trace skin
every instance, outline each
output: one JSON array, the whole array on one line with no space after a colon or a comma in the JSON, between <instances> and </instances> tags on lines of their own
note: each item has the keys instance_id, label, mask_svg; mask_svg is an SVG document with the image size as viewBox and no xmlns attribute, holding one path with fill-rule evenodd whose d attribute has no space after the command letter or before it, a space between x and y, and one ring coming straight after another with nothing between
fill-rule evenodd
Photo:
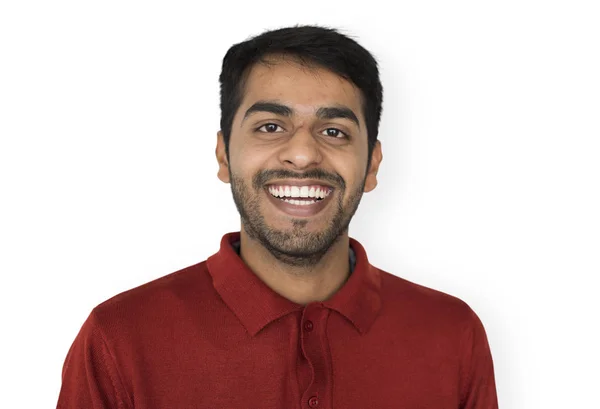
<instances>
[{"instance_id":1,"label":"skin","mask_svg":"<svg viewBox=\"0 0 600 409\"><path fill-rule=\"evenodd\" d=\"M218 176L221 181L231 184L233 196L241 216L241 258L258 277L275 292L298 304L327 300L344 284L350 273L348 254L349 242L348 225L358 206L363 193L373 190L377 184L377 172L382 159L381 144L377 141L367 170L368 149L366 124L361 107L361 92L352 83L325 69L301 65L291 59L271 57L269 64L256 64L250 69L241 104L233 120L228 159L222 133L217 134L216 156L219 165ZM317 214L305 216L289 215L273 204L264 185L281 181L306 183L306 176L317 183L321 182L333 187L329 203ZM354 113L359 124L347 118L322 118L316 114L321 107L340 107L349 109ZM247 115L247 110L258 102L269 102L286 106L291 111L286 115L258 110Z\"/></svg>"}]
</instances>

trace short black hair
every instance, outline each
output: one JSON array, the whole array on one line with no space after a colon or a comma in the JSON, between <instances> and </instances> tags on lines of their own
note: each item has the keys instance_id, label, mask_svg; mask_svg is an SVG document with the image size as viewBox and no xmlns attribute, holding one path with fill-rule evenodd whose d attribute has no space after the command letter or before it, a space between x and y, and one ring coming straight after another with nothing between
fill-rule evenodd
<instances>
[{"instance_id":1,"label":"short black hair","mask_svg":"<svg viewBox=\"0 0 600 409\"><path fill-rule=\"evenodd\" d=\"M246 78L251 67L258 62L265 62L265 57L276 55L292 56L304 65L311 65L324 68L351 82L361 91L363 99L363 112L366 122L368 138L368 160L370 164L372 150L377 140L382 107L383 88L380 81L377 61L372 54L354 40L332 28L307 25L295 26L268 31L232 46L227 52L223 60L220 78L220 100L221 116L220 125L228 156L232 123L236 112L241 104Z\"/></svg>"}]
</instances>

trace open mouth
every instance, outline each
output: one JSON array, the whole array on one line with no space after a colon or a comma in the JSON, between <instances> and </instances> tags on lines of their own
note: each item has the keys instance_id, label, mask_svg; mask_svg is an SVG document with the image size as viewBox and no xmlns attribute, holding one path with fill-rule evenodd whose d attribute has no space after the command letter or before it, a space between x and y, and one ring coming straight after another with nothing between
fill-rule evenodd
<instances>
[{"instance_id":1,"label":"open mouth","mask_svg":"<svg viewBox=\"0 0 600 409\"><path fill-rule=\"evenodd\" d=\"M321 213L328 205L334 196L332 187L317 184L297 185L273 184L264 187L269 200L273 205L282 212L292 217L299 218L313 217Z\"/></svg>"},{"instance_id":2,"label":"open mouth","mask_svg":"<svg viewBox=\"0 0 600 409\"><path fill-rule=\"evenodd\" d=\"M307 206L315 204L323 200L329 196L333 189L329 187L320 185L293 186L283 185L270 185L268 188L268 192L274 197L284 202L299 206Z\"/></svg>"}]
</instances>

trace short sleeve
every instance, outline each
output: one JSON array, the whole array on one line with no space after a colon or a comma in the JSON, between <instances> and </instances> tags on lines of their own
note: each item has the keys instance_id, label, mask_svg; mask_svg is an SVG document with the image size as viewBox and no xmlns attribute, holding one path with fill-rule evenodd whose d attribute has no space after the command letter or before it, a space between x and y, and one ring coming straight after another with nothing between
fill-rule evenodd
<instances>
[{"instance_id":1,"label":"short sleeve","mask_svg":"<svg viewBox=\"0 0 600 409\"><path fill-rule=\"evenodd\" d=\"M493 363L492 357L484 327L481 321L474 311L469 308L469 321L462 340L461 385L461 400L460 409L497 409L498 405Z\"/></svg>"},{"instance_id":2,"label":"short sleeve","mask_svg":"<svg viewBox=\"0 0 600 409\"><path fill-rule=\"evenodd\" d=\"M124 409L132 407L127 403L124 389L114 361L93 310L80 330L68 352L63 366L61 387L58 400L57 409Z\"/></svg>"}]
</instances>

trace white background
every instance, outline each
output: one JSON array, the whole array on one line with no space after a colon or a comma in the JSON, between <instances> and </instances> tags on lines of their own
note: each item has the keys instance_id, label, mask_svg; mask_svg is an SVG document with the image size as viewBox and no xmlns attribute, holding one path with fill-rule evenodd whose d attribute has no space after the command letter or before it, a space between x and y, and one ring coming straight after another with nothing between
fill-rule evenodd
<instances>
[{"instance_id":1,"label":"white background","mask_svg":"<svg viewBox=\"0 0 600 409\"><path fill-rule=\"evenodd\" d=\"M316 1L289 2L256 0L245 2L158 2L4 1L0 7L0 312L1 316L0 381L2 408L55 407L64 357L84 320L95 305L118 293L200 261L216 251L222 234L240 228L228 185L218 182L214 148L219 127L218 78L222 58L229 46L266 29L301 23L316 23L336 27L360 41L380 61L385 97L380 134L384 153L378 189L366 195L351 227L351 235L364 244L374 265L412 281L455 295L470 304L485 324L494 359L501 408L597 408L597 389L600 381L598 277L600 273L600 15L593 1Z\"/></svg>"}]
</instances>

